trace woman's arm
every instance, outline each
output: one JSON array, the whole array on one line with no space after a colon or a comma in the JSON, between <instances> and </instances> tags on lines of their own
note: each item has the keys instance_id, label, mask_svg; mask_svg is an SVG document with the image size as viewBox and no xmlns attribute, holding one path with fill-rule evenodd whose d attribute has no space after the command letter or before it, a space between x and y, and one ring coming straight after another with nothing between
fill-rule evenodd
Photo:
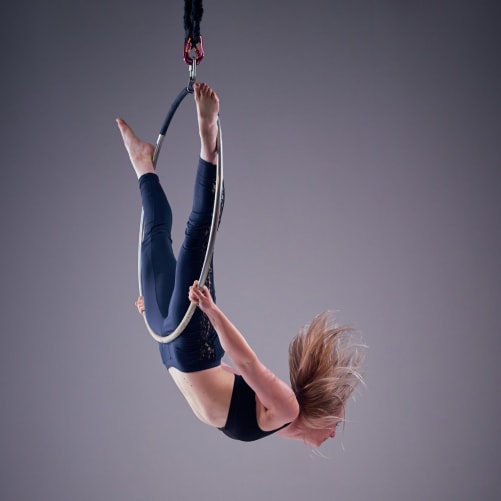
<instances>
[{"instance_id":1,"label":"woman's arm","mask_svg":"<svg viewBox=\"0 0 501 501\"><path fill-rule=\"evenodd\" d=\"M243 336L213 301L208 288L204 286L202 290L198 290L198 285L196 281L190 289L189 294L190 300L196 303L201 310L206 314L218 334L222 347L231 359L236 369L255 392L258 398L265 408L267 422L282 424L293 420L299 414L299 407L294 393L291 388L266 367L260 361Z\"/></svg>"}]
</instances>

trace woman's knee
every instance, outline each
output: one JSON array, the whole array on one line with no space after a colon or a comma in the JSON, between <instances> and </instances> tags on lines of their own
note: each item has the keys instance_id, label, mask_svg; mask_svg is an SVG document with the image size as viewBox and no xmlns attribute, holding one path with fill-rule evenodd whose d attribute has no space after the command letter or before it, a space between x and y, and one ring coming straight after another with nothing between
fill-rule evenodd
<instances>
[{"instance_id":1,"label":"woman's knee","mask_svg":"<svg viewBox=\"0 0 501 501\"><path fill-rule=\"evenodd\" d=\"M204 248L207 246L208 240L210 234L211 220L204 221L199 219L195 220L190 219L187 224L185 231L184 247L189 249L196 248Z\"/></svg>"}]
</instances>

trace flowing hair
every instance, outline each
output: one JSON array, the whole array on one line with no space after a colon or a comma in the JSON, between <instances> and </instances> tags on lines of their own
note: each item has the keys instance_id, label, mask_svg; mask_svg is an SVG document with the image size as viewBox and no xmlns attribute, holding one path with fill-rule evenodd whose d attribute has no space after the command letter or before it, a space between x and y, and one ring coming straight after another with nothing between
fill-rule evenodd
<instances>
[{"instance_id":1,"label":"flowing hair","mask_svg":"<svg viewBox=\"0 0 501 501\"><path fill-rule=\"evenodd\" d=\"M356 340L356 330L349 326L338 326L335 321L334 312L326 311L316 316L311 323L303 327L291 342L289 348L289 364L291 385L300 406L300 417L307 427L315 429L321 429L335 426L339 419L339 415L346 405L347 401L359 383L363 383L363 379L360 369L363 361L366 346Z\"/></svg>"}]
</instances>

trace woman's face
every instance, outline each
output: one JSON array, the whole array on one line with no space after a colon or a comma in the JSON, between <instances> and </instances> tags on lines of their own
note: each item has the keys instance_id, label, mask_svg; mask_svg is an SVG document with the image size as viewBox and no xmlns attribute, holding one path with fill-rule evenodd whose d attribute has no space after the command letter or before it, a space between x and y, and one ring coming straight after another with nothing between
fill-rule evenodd
<instances>
[{"instance_id":1,"label":"woman's face","mask_svg":"<svg viewBox=\"0 0 501 501\"><path fill-rule=\"evenodd\" d=\"M340 414L336 421L336 424L328 428L320 429L315 429L309 428L305 429L303 437L304 440L307 444L317 448L321 446L324 442L330 438L334 438L336 433L336 427L343 422L344 418L344 408Z\"/></svg>"}]
</instances>

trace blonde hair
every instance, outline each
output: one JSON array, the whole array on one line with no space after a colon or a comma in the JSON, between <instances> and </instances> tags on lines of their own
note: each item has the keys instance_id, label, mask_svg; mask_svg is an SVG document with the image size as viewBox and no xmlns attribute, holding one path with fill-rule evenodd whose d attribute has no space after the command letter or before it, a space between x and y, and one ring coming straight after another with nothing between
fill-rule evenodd
<instances>
[{"instance_id":1,"label":"blonde hair","mask_svg":"<svg viewBox=\"0 0 501 501\"><path fill-rule=\"evenodd\" d=\"M346 405L347 401L359 383L364 381L360 369L364 358L365 346L356 341L355 337L356 331L352 326L338 326L335 321L334 311L326 311L316 316L311 323L303 327L291 342L289 348L289 364L291 385L300 406L300 418L307 427L315 429L321 429L335 426L339 419L341 411Z\"/></svg>"}]
</instances>

